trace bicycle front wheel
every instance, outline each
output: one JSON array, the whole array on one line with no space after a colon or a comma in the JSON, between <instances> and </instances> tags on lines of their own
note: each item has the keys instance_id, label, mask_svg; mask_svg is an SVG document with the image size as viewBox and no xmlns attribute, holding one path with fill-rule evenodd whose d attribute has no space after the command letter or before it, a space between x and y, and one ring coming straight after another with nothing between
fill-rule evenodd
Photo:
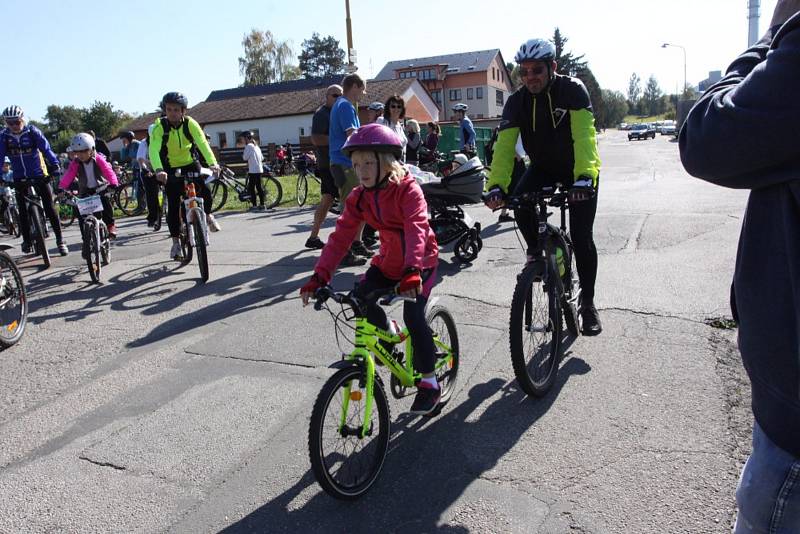
<instances>
[{"instance_id":1,"label":"bicycle front wheel","mask_svg":"<svg viewBox=\"0 0 800 534\"><path fill-rule=\"evenodd\" d=\"M100 283L101 265L101 257L100 246L97 233L96 233L94 224L88 224L84 223L84 229L85 235L88 243L86 260L91 280L96 283Z\"/></svg>"},{"instance_id":2,"label":"bicycle front wheel","mask_svg":"<svg viewBox=\"0 0 800 534\"><path fill-rule=\"evenodd\" d=\"M296 190L296 197L299 208L305 204L308 194L308 181L306 173L302 173L297 177Z\"/></svg>"},{"instance_id":3,"label":"bicycle front wheel","mask_svg":"<svg viewBox=\"0 0 800 534\"><path fill-rule=\"evenodd\" d=\"M441 306L434 306L428 313L426 320L433 334L436 352L435 374L441 390L440 407L444 406L450 399L458 376L460 353L458 336L454 319L448 310Z\"/></svg>"},{"instance_id":4,"label":"bicycle front wheel","mask_svg":"<svg viewBox=\"0 0 800 534\"><path fill-rule=\"evenodd\" d=\"M555 381L558 366L561 330L561 310L555 285L549 278L552 269L546 269L543 263L537 262L527 266L518 277L512 300L509 330L511 358L515 375L520 386L528 395L540 397L547 393Z\"/></svg>"},{"instance_id":5,"label":"bicycle front wheel","mask_svg":"<svg viewBox=\"0 0 800 534\"><path fill-rule=\"evenodd\" d=\"M57 208L59 219L62 227L66 227L70 225L74 222L75 218L75 211L72 205L63 202L59 202Z\"/></svg>"},{"instance_id":6,"label":"bicycle front wheel","mask_svg":"<svg viewBox=\"0 0 800 534\"><path fill-rule=\"evenodd\" d=\"M281 203L283 193L281 184L274 176L262 176L262 184L265 194L265 206L267 209L271 209Z\"/></svg>"},{"instance_id":7,"label":"bicycle front wheel","mask_svg":"<svg viewBox=\"0 0 800 534\"><path fill-rule=\"evenodd\" d=\"M24 333L27 321L27 299L22 274L10 256L4 252L0 252L0 279L2 283L0 287L0 347L7 348L17 343Z\"/></svg>"},{"instance_id":8,"label":"bicycle front wheel","mask_svg":"<svg viewBox=\"0 0 800 534\"><path fill-rule=\"evenodd\" d=\"M309 433L309 454L313 472L318 483L330 495L341 500L354 500L365 494L376 480L381 470L388 450L390 427L389 407L383 385L377 374L375 375L373 403L367 434L361 438L367 397L363 368L354 366L340 370L325 383L317 398L312 411Z\"/></svg>"},{"instance_id":9,"label":"bicycle front wheel","mask_svg":"<svg viewBox=\"0 0 800 534\"><path fill-rule=\"evenodd\" d=\"M137 202L134 193L133 183L128 183L120 186L115 193L115 200L118 207L124 214L129 216L133 215L137 207Z\"/></svg>"},{"instance_id":10,"label":"bicycle front wheel","mask_svg":"<svg viewBox=\"0 0 800 534\"><path fill-rule=\"evenodd\" d=\"M46 246L44 222L40 211L37 207L33 207L29 210L30 230L32 237L32 244L34 245L36 254L42 257L45 267L49 268L51 264L49 253Z\"/></svg>"},{"instance_id":11,"label":"bicycle front wheel","mask_svg":"<svg viewBox=\"0 0 800 534\"><path fill-rule=\"evenodd\" d=\"M201 223L195 219L192 223L195 241L195 246L197 253L197 257L201 275L201 278L204 283L209 279L209 267L208 262L207 249L202 227Z\"/></svg>"}]
</instances>

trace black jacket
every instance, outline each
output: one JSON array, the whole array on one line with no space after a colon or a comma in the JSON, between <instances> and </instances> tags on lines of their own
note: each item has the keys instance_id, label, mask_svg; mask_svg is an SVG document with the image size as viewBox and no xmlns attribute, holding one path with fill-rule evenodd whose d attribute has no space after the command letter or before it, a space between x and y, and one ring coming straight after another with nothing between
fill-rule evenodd
<instances>
[{"instance_id":1,"label":"black jacket","mask_svg":"<svg viewBox=\"0 0 800 534\"><path fill-rule=\"evenodd\" d=\"M693 175L718 185L751 190L740 236L732 292L732 310L739 324L739 348L752 385L752 404L755 419L772 441L791 454L800 457L800 151L798 144L800 117L800 14L796 14L781 27L770 30L763 40L745 52L729 68L725 77L707 91L692 109L680 133L680 152L685 169Z\"/></svg>"}]
</instances>

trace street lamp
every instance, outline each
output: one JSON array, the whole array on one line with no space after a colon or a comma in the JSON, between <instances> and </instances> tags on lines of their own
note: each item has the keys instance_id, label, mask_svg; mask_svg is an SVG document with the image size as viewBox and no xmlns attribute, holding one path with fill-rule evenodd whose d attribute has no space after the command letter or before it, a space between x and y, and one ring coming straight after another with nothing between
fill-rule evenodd
<instances>
[{"instance_id":1,"label":"street lamp","mask_svg":"<svg viewBox=\"0 0 800 534\"><path fill-rule=\"evenodd\" d=\"M662 48L675 47L679 48L683 51L684 65L684 88L683 93L685 94L687 90L688 84L687 86L686 63L686 50L683 46L675 44L667 43L662 44Z\"/></svg>"}]
</instances>

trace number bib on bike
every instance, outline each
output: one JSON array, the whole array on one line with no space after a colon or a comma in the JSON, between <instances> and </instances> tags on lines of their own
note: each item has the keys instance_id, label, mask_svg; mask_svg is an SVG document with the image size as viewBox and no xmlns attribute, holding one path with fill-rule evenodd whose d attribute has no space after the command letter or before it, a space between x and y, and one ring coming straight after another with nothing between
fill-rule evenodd
<instances>
[{"instance_id":1,"label":"number bib on bike","mask_svg":"<svg viewBox=\"0 0 800 534\"><path fill-rule=\"evenodd\" d=\"M99 211L103 211L103 207L100 195L92 195L92 196L76 199L76 205L80 214L83 216L91 215Z\"/></svg>"}]
</instances>

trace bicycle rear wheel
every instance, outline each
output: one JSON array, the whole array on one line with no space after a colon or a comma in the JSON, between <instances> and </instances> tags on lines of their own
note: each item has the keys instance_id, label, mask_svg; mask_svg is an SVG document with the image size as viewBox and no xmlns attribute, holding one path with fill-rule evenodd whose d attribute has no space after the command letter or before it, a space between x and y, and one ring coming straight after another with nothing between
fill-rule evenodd
<instances>
[{"instance_id":1,"label":"bicycle rear wheel","mask_svg":"<svg viewBox=\"0 0 800 534\"><path fill-rule=\"evenodd\" d=\"M434 306L428 313L426 321L434 336L434 344L438 341L451 349L449 353L437 345L436 350L437 358L435 372L437 380L441 389L441 396L439 407L443 406L449 401L454 389L458 375L460 355L458 335L455 322L450 312L442 306Z\"/></svg>"},{"instance_id":2,"label":"bicycle rear wheel","mask_svg":"<svg viewBox=\"0 0 800 534\"><path fill-rule=\"evenodd\" d=\"M296 190L296 197L299 208L305 204L308 194L308 179L306 173L302 173L297 177Z\"/></svg>"},{"instance_id":3,"label":"bicycle rear wheel","mask_svg":"<svg viewBox=\"0 0 800 534\"><path fill-rule=\"evenodd\" d=\"M208 280L209 276L209 269L207 251L206 245L201 223L195 219L192 224L195 242L195 246L197 253L197 257L200 270L201 278L205 283Z\"/></svg>"},{"instance_id":4,"label":"bicycle rear wheel","mask_svg":"<svg viewBox=\"0 0 800 534\"><path fill-rule=\"evenodd\" d=\"M115 201L120 210L126 215L130 216L134 214L138 206L134 193L133 183L121 184L115 193Z\"/></svg>"},{"instance_id":5,"label":"bicycle rear wheel","mask_svg":"<svg viewBox=\"0 0 800 534\"><path fill-rule=\"evenodd\" d=\"M45 267L49 268L51 264L49 253L46 246L44 222L38 207L34 206L29 209L29 214L30 228L32 244L34 245L36 254L42 257Z\"/></svg>"},{"instance_id":6,"label":"bicycle rear wheel","mask_svg":"<svg viewBox=\"0 0 800 534\"><path fill-rule=\"evenodd\" d=\"M262 176L262 184L265 194L265 206L267 209L271 209L281 203L283 193L281 184L274 176Z\"/></svg>"},{"instance_id":7,"label":"bicycle rear wheel","mask_svg":"<svg viewBox=\"0 0 800 534\"><path fill-rule=\"evenodd\" d=\"M548 278L555 270L545 268L544 263L538 262L527 266L518 277L512 300L509 329L511 359L516 378L520 386L527 394L540 397L547 393L555 381L558 366L561 331L561 309L554 282Z\"/></svg>"},{"instance_id":8,"label":"bicycle rear wheel","mask_svg":"<svg viewBox=\"0 0 800 534\"><path fill-rule=\"evenodd\" d=\"M17 343L24 333L27 322L27 300L23 278L18 268L10 256L4 252L0 252L0 347L7 348Z\"/></svg>"},{"instance_id":9,"label":"bicycle rear wheel","mask_svg":"<svg viewBox=\"0 0 800 534\"><path fill-rule=\"evenodd\" d=\"M100 243L99 245L98 236L95 230L95 223L89 224L85 221L84 224L84 232L88 243L86 261L90 276L92 281L96 283L100 283L101 266Z\"/></svg>"},{"instance_id":10,"label":"bicycle rear wheel","mask_svg":"<svg viewBox=\"0 0 800 534\"><path fill-rule=\"evenodd\" d=\"M340 370L325 383L317 398L312 411L309 433L309 454L313 472L318 483L330 495L341 500L354 500L366 493L376 480L381 470L388 450L390 426L389 406L382 382L376 373L374 385L374 401L367 435L362 438L361 433L367 396L363 368L354 366Z\"/></svg>"}]
</instances>

